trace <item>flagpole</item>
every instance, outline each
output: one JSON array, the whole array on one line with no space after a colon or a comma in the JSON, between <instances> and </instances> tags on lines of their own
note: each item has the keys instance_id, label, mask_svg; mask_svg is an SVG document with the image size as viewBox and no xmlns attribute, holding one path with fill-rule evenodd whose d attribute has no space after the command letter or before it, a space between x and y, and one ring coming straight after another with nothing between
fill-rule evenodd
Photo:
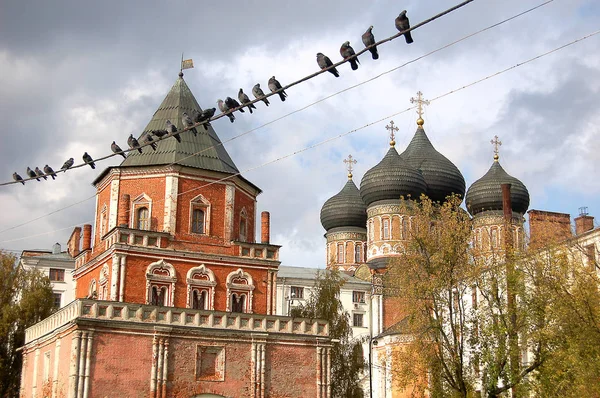
<instances>
[{"instance_id":1,"label":"flagpole","mask_svg":"<svg viewBox=\"0 0 600 398\"><path fill-rule=\"evenodd\" d=\"M184 53L182 52L180 67L180 73L182 73L183 69L183 65Z\"/></svg>"}]
</instances>

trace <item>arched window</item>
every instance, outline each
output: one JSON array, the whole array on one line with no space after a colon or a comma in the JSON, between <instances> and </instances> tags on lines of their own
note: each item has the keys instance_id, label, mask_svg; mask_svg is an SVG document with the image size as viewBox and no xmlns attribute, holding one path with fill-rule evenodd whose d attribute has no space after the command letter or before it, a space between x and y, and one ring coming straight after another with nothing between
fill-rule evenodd
<instances>
[{"instance_id":1,"label":"arched window","mask_svg":"<svg viewBox=\"0 0 600 398\"><path fill-rule=\"evenodd\" d=\"M104 264L104 265L101 270L99 280L99 288L98 299L101 300L107 300L109 299L108 294L108 285L109 269L107 264Z\"/></svg>"},{"instance_id":2,"label":"arched window","mask_svg":"<svg viewBox=\"0 0 600 398\"><path fill-rule=\"evenodd\" d=\"M148 207L143 206L145 207L139 207L136 211L136 225L137 229L142 230L149 230L150 228L149 211Z\"/></svg>"},{"instance_id":3,"label":"arched window","mask_svg":"<svg viewBox=\"0 0 600 398\"><path fill-rule=\"evenodd\" d=\"M354 262L357 263L361 262L361 245L359 242L355 242L354 253Z\"/></svg>"},{"instance_id":4,"label":"arched window","mask_svg":"<svg viewBox=\"0 0 600 398\"><path fill-rule=\"evenodd\" d=\"M491 233L491 248L497 248L498 246L498 229L496 228L492 228Z\"/></svg>"},{"instance_id":5,"label":"arched window","mask_svg":"<svg viewBox=\"0 0 600 398\"><path fill-rule=\"evenodd\" d=\"M343 264L345 262L344 259L345 250L344 249L344 244L340 243L339 245L338 243L338 252L337 261L339 264Z\"/></svg>"},{"instance_id":6,"label":"arched window","mask_svg":"<svg viewBox=\"0 0 600 398\"><path fill-rule=\"evenodd\" d=\"M190 201L190 233L201 234L210 235L210 212L211 206L209 201L202 195L199 195Z\"/></svg>"},{"instance_id":7,"label":"arched window","mask_svg":"<svg viewBox=\"0 0 600 398\"><path fill-rule=\"evenodd\" d=\"M100 226L99 231L98 238L102 238L108 231L107 230L108 221L107 212L107 208L106 204L105 204L102 209L100 219Z\"/></svg>"},{"instance_id":8,"label":"arched window","mask_svg":"<svg viewBox=\"0 0 600 398\"><path fill-rule=\"evenodd\" d=\"M369 220L368 225L369 239L371 242L374 238L374 222L371 218L371 220Z\"/></svg>"},{"instance_id":9,"label":"arched window","mask_svg":"<svg viewBox=\"0 0 600 398\"><path fill-rule=\"evenodd\" d=\"M401 230L402 235L402 239L406 240L409 236L409 230L408 221L407 217L402 217L402 232Z\"/></svg>"},{"instance_id":10,"label":"arched window","mask_svg":"<svg viewBox=\"0 0 600 398\"><path fill-rule=\"evenodd\" d=\"M254 286L253 284L253 280L250 274L240 269L229 274L227 278L227 311L248 313L252 313L252 302Z\"/></svg>"},{"instance_id":11,"label":"arched window","mask_svg":"<svg viewBox=\"0 0 600 398\"><path fill-rule=\"evenodd\" d=\"M390 239L390 231L389 218L388 220L387 218L382 220L383 235L383 239Z\"/></svg>"},{"instance_id":12,"label":"arched window","mask_svg":"<svg viewBox=\"0 0 600 398\"><path fill-rule=\"evenodd\" d=\"M243 242L247 242L247 219L246 212L245 208L242 210L240 214L239 229L239 240Z\"/></svg>"},{"instance_id":13,"label":"arched window","mask_svg":"<svg viewBox=\"0 0 600 398\"><path fill-rule=\"evenodd\" d=\"M170 264L165 262L163 259L149 265L146 272L146 303L151 305L164 306L172 306L174 302L175 284L177 279L174 267Z\"/></svg>"},{"instance_id":14,"label":"arched window","mask_svg":"<svg viewBox=\"0 0 600 398\"><path fill-rule=\"evenodd\" d=\"M186 280L187 284L188 299L187 300L187 307L190 308L208 310L214 310L214 295L216 283L215 277L213 272L203 264L192 268L188 271Z\"/></svg>"},{"instance_id":15,"label":"arched window","mask_svg":"<svg viewBox=\"0 0 600 398\"><path fill-rule=\"evenodd\" d=\"M96 279L92 279L89 286L87 298L96 299L98 298L97 289Z\"/></svg>"}]
</instances>

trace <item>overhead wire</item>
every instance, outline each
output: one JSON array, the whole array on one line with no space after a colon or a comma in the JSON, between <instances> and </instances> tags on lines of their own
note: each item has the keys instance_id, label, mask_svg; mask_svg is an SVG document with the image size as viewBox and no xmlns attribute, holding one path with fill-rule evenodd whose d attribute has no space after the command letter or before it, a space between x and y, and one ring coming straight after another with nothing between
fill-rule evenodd
<instances>
[{"instance_id":1,"label":"overhead wire","mask_svg":"<svg viewBox=\"0 0 600 398\"><path fill-rule=\"evenodd\" d=\"M422 55L393 68L383 72L373 77L324 97L286 114L235 136L220 143L204 148L199 151L179 159L167 165L170 166L187 159L193 157L218 146L221 146L283 119L307 109L326 100L350 90L375 80L383 76L436 53L477 35L535 10L554 1L555 0L548 0L510 17L479 30ZM0 231L2 233L28 224L76 205L95 198L95 194L89 198L28 221L8 228ZM113 154L98 160L109 158L117 154ZM17 182L7 182L0 185L12 184ZM137 147L126 151L137 150ZM148 146L152 143L148 143L143 146Z\"/></svg>"},{"instance_id":2,"label":"overhead wire","mask_svg":"<svg viewBox=\"0 0 600 398\"><path fill-rule=\"evenodd\" d=\"M54 170L54 173L59 173L78 168L116 156L143 148L149 146L158 141L172 137L191 130L197 127L202 126L206 123L216 120L233 113L251 104L255 103L284 91L292 87L315 77L347 62L351 59L355 59L360 55L372 48L395 39L405 34L421 27L468 4L476 0L466 0L423 21L414 25L407 29L389 37L379 41L370 46L366 47L352 56L344 59L327 68L321 70L288 84L277 90L243 104L226 112L223 112L204 121L196 123L179 131L172 133L170 132L166 135L151 142L141 143L139 147L125 149L118 153L114 153L72 166L67 169ZM0 186L15 184L41 178L44 176L48 177L51 173L25 178L19 181L8 181L0 184Z\"/></svg>"},{"instance_id":3,"label":"overhead wire","mask_svg":"<svg viewBox=\"0 0 600 398\"><path fill-rule=\"evenodd\" d=\"M561 50L589 38L600 34L600 30L598 30L555 48L516 64L465 85L434 97L429 100L431 102L444 98L449 95L456 93L509 71ZM266 162L257 166L251 167L242 171L245 173L275 163L311 149L315 148L363 129L387 120L392 117L405 113L416 108L416 106L410 106L410 107L368 123L362 126L345 132L279 157ZM240 175L243 172L239 172L177 194L178 196L187 193L221 182L225 181ZM34 235L15 239L0 241L2 243L25 239L40 235ZM39 234L42 235L58 231L58 230ZM62 230L73 227L59 229ZM74 227L82 224L81 223L74 226Z\"/></svg>"}]
</instances>

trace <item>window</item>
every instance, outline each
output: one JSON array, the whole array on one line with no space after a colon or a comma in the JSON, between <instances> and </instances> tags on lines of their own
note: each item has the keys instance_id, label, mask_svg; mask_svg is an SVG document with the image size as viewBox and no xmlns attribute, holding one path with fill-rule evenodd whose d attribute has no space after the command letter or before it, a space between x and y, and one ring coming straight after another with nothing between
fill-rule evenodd
<instances>
[{"instance_id":1,"label":"window","mask_svg":"<svg viewBox=\"0 0 600 398\"><path fill-rule=\"evenodd\" d=\"M227 278L227 306L226 304L227 311L235 312L252 313L252 302L254 286L252 277L249 273L245 272L240 268L237 270L229 274Z\"/></svg>"},{"instance_id":2,"label":"window","mask_svg":"<svg viewBox=\"0 0 600 398\"><path fill-rule=\"evenodd\" d=\"M389 219L384 219L383 222L383 239L388 239L390 238L389 223Z\"/></svg>"},{"instance_id":3,"label":"window","mask_svg":"<svg viewBox=\"0 0 600 398\"><path fill-rule=\"evenodd\" d=\"M239 240L243 242L247 242L247 219L246 212L245 208L242 210L240 214L239 229Z\"/></svg>"},{"instance_id":4,"label":"window","mask_svg":"<svg viewBox=\"0 0 600 398\"><path fill-rule=\"evenodd\" d=\"M354 313L353 316L353 326L356 327L363 327L363 324L364 314L360 313Z\"/></svg>"},{"instance_id":5,"label":"window","mask_svg":"<svg viewBox=\"0 0 600 398\"><path fill-rule=\"evenodd\" d=\"M355 243L354 254L354 262L357 263L361 262L361 244L357 242Z\"/></svg>"},{"instance_id":6,"label":"window","mask_svg":"<svg viewBox=\"0 0 600 398\"><path fill-rule=\"evenodd\" d=\"M293 286L291 287L290 298L293 299L303 299L304 288L303 287Z\"/></svg>"},{"instance_id":7,"label":"window","mask_svg":"<svg viewBox=\"0 0 600 398\"><path fill-rule=\"evenodd\" d=\"M187 282L188 295L187 307L190 308L204 310L214 310L213 300L214 296L214 289L216 285L215 277L213 272L203 264L199 266L192 268L188 271L186 280Z\"/></svg>"},{"instance_id":8,"label":"window","mask_svg":"<svg viewBox=\"0 0 600 398\"><path fill-rule=\"evenodd\" d=\"M166 306L167 304L166 300L167 300L168 287L167 286L163 286L153 285L152 288L151 299L150 304L156 306Z\"/></svg>"},{"instance_id":9,"label":"window","mask_svg":"<svg viewBox=\"0 0 600 398\"><path fill-rule=\"evenodd\" d=\"M102 209L100 219L100 225L99 238L103 237L106 234L107 230L107 208L106 204L105 204Z\"/></svg>"},{"instance_id":10,"label":"window","mask_svg":"<svg viewBox=\"0 0 600 398\"><path fill-rule=\"evenodd\" d=\"M374 224L373 220L369 220L368 225L369 236L369 240L372 241L374 238Z\"/></svg>"},{"instance_id":11,"label":"window","mask_svg":"<svg viewBox=\"0 0 600 398\"><path fill-rule=\"evenodd\" d=\"M61 302L62 294L60 293L53 293L53 303L55 308L60 308L61 306Z\"/></svg>"},{"instance_id":12,"label":"window","mask_svg":"<svg viewBox=\"0 0 600 398\"><path fill-rule=\"evenodd\" d=\"M216 346L198 346L196 356L196 380L223 381L224 379L225 355L225 351L224 347Z\"/></svg>"},{"instance_id":13,"label":"window","mask_svg":"<svg viewBox=\"0 0 600 398\"><path fill-rule=\"evenodd\" d=\"M50 268L49 273L49 277L50 281L58 281L62 282L64 281L65 271L64 269L58 269Z\"/></svg>"},{"instance_id":14,"label":"window","mask_svg":"<svg viewBox=\"0 0 600 398\"><path fill-rule=\"evenodd\" d=\"M205 214L203 210L198 208L194 208L192 212L192 231L193 233L204 234L204 228Z\"/></svg>"},{"instance_id":15,"label":"window","mask_svg":"<svg viewBox=\"0 0 600 398\"><path fill-rule=\"evenodd\" d=\"M86 298L97 299L98 294L97 293L97 287L96 280L94 279L92 279L89 286L88 293L88 297Z\"/></svg>"},{"instance_id":16,"label":"window","mask_svg":"<svg viewBox=\"0 0 600 398\"><path fill-rule=\"evenodd\" d=\"M352 293L352 297L353 303L365 303L365 292L357 291L353 291Z\"/></svg>"},{"instance_id":17,"label":"window","mask_svg":"<svg viewBox=\"0 0 600 398\"><path fill-rule=\"evenodd\" d=\"M139 207L136 211L136 221L137 219L136 225L137 229L142 230L149 230L150 228L149 211L148 207L143 206L145 207Z\"/></svg>"},{"instance_id":18,"label":"window","mask_svg":"<svg viewBox=\"0 0 600 398\"><path fill-rule=\"evenodd\" d=\"M406 217L402 217L402 239L408 239L408 230L409 232L408 224L408 220Z\"/></svg>"},{"instance_id":19,"label":"window","mask_svg":"<svg viewBox=\"0 0 600 398\"><path fill-rule=\"evenodd\" d=\"M208 295L206 290L203 290L193 289L192 294L192 306L190 306L194 309L206 310L207 298Z\"/></svg>"},{"instance_id":20,"label":"window","mask_svg":"<svg viewBox=\"0 0 600 398\"><path fill-rule=\"evenodd\" d=\"M172 306L174 301L175 284L177 280L174 266L162 260L149 265L146 272L146 303L151 305L164 306Z\"/></svg>"},{"instance_id":21,"label":"window","mask_svg":"<svg viewBox=\"0 0 600 398\"><path fill-rule=\"evenodd\" d=\"M343 244L339 244L338 247L338 263L344 263L344 246Z\"/></svg>"},{"instance_id":22,"label":"window","mask_svg":"<svg viewBox=\"0 0 600 398\"><path fill-rule=\"evenodd\" d=\"M491 231L491 247L494 248L498 247L498 230L495 228L494 227Z\"/></svg>"},{"instance_id":23,"label":"window","mask_svg":"<svg viewBox=\"0 0 600 398\"><path fill-rule=\"evenodd\" d=\"M234 312L242 313L246 312L246 295L244 294L233 293L232 296L232 307L231 311Z\"/></svg>"}]
</instances>

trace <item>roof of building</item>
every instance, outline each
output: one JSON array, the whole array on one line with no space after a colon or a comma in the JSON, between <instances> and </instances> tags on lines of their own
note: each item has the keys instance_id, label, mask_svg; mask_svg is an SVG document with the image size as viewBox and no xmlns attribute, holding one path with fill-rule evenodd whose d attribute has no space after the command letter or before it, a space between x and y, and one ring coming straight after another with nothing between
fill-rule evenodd
<instances>
[{"instance_id":1,"label":"roof of building","mask_svg":"<svg viewBox=\"0 0 600 398\"><path fill-rule=\"evenodd\" d=\"M142 147L142 153L135 151L130 151L119 167L130 167L168 165L172 164L230 174L239 174L239 170L231 158L211 125L207 129L201 126L196 127L197 137L191 131L180 133L181 143L174 136L157 142L157 148L154 152L150 146ZM183 77L183 73L180 73L178 78L138 138L139 143L143 143L145 136L154 130L165 130L167 119L176 126L179 131L183 130L182 116L185 112L191 117L202 110ZM112 167L105 170L95 179L94 184L100 181ZM241 178L259 191L260 189L240 175Z\"/></svg>"},{"instance_id":2,"label":"roof of building","mask_svg":"<svg viewBox=\"0 0 600 398\"><path fill-rule=\"evenodd\" d=\"M319 272L328 272L327 269L312 268L306 267L279 266L277 277L278 279L285 278L289 278L306 279L315 280ZM354 277L344 273L345 272L340 272L340 276L348 282L366 285L370 285L370 282L365 281Z\"/></svg>"},{"instance_id":3,"label":"roof of building","mask_svg":"<svg viewBox=\"0 0 600 398\"><path fill-rule=\"evenodd\" d=\"M502 167L496 157L492 165L486 174L471 185L466 194L466 207L470 214L474 215L483 211L494 210L502 210L502 190L501 185L507 183L511 184L511 206L513 211L523 214L527 211L530 201L529 193L525 185L518 179L509 175Z\"/></svg>"},{"instance_id":4,"label":"roof of building","mask_svg":"<svg viewBox=\"0 0 600 398\"><path fill-rule=\"evenodd\" d=\"M393 199L400 199L401 196L407 197L409 196L413 199L418 199L422 193L426 193L426 183L421 172L400 157L393 145L384 157L380 162L365 173L361 181L360 188L360 193L363 200L367 206L377 201Z\"/></svg>"},{"instance_id":5,"label":"roof of building","mask_svg":"<svg viewBox=\"0 0 600 398\"><path fill-rule=\"evenodd\" d=\"M361 227L365 229L367 218L366 206L361 198L360 193L353 180L350 177L341 191L326 201L321 209L320 218L322 226L328 231L333 228L340 227Z\"/></svg>"},{"instance_id":6,"label":"roof of building","mask_svg":"<svg viewBox=\"0 0 600 398\"><path fill-rule=\"evenodd\" d=\"M409 321L409 317L402 318L403 319L387 328L384 332L372 338L374 339L381 338L387 336L401 334L410 334L409 326L410 327Z\"/></svg>"},{"instance_id":7,"label":"roof of building","mask_svg":"<svg viewBox=\"0 0 600 398\"><path fill-rule=\"evenodd\" d=\"M52 251L43 250L39 249L30 249L28 250L23 250L21 254L21 258L47 259L56 260L75 261L73 257L66 251L54 254Z\"/></svg>"},{"instance_id":8,"label":"roof of building","mask_svg":"<svg viewBox=\"0 0 600 398\"><path fill-rule=\"evenodd\" d=\"M447 196L454 194L464 197L465 191L465 180L458 168L448 159L434 148L421 125L417 129L410 143L400 157L413 167L420 170L427 185L427 195L432 201L444 202Z\"/></svg>"}]
</instances>

